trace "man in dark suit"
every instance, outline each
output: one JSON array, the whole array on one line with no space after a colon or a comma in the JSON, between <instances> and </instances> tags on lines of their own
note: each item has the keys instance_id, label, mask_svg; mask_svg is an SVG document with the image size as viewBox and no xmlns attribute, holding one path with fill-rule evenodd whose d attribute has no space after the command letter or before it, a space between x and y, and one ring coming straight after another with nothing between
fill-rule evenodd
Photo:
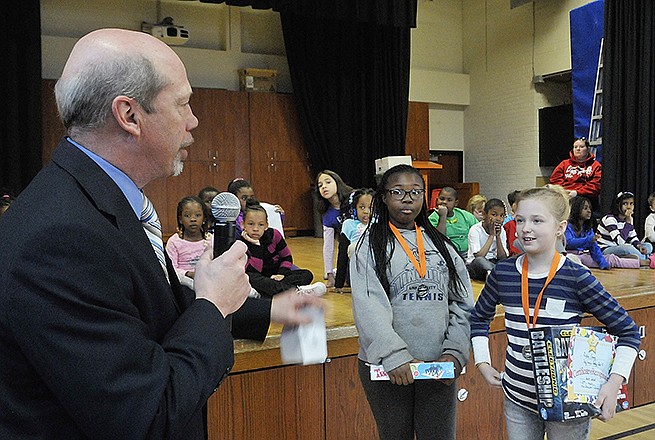
<instances>
[{"instance_id":1,"label":"man in dark suit","mask_svg":"<svg viewBox=\"0 0 655 440\"><path fill-rule=\"evenodd\" d=\"M182 62L168 46L146 33L104 28L84 36L74 47L56 87L57 105L68 134L55 151L52 160L28 186L0 222L0 389L0 439L40 438L49 439L113 438L118 439L165 438L202 439L205 435L204 413L206 401L233 365L233 341L228 316L233 314L233 336L264 339L270 321L295 324L304 321L297 311L306 304L321 306L318 298L287 292L270 301L246 299L250 289L244 270L246 246L239 242L213 261L208 250L196 265L195 298L181 289L169 259L152 248L162 244L146 232L139 216L146 202L140 189L153 179L181 173L197 120L188 104L192 92Z\"/></svg>"}]
</instances>

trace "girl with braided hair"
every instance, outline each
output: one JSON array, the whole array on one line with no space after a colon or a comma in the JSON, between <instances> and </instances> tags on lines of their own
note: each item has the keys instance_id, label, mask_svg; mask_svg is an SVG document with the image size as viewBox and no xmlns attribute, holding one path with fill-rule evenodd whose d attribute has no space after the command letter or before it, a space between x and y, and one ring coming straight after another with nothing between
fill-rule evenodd
<instances>
[{"instance_id":1,"label":"girl with braided hair","mask_svg":"<svg viewBox=\"0 0 655 440\"><path fill-rule=\"evenodd\" d=\"M470 349L469 313L473 306L473 296L467 270L454 245L428 221L424 182L419 170L407 165L398 165L385 172L373 198L371 217L375 218L359 241L350 262L350 269L354 320L359 334L358 366L360 378L375 419L381 439L439 439L454 439L456 427L456 385L454 379L414 381L409 364L413 362L454 362L456 378L468 361ZM369 367L374 364L383 366L389 377L389 381L372 381Z\"/></svg>"}]
</instances>

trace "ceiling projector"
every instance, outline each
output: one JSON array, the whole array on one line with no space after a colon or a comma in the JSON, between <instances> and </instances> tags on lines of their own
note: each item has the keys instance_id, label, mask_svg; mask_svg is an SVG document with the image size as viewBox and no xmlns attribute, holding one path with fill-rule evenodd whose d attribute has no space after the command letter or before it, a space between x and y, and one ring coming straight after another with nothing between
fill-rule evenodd
<instances>
[{"instance_id":1,"label":"ceiling projector","mask_svg":"<svg viewBox=\"0 0 655 440\"><path fill-rule=\"evenodd\" d=\"M148 33L161 40L169 45L183 45L189 40L189 31L182 26L173 25L173 19L170 17L166 17L159 23L153 24L142 22L141 30L146 33Z\"/></svg>"}]
</instances>

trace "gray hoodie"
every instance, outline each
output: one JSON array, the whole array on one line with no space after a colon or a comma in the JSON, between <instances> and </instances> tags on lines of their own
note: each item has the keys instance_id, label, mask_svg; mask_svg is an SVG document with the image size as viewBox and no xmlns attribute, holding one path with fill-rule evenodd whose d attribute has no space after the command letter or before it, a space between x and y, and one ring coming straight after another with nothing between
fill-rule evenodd
<instances>
[{"instance_id":1,"label":"gray hoodie","mask_svg":"<svg viewBox=\"0 0 655 440\"><path fill-rule=\"evenodd\" d=\"M457 292L448 290L448 269L445 262L427 234L423 231L427 264L427 274L422 280L413 265L397 241L387 274L391 293L388 297L374 271L374 261L369 248L368 233L363 237L362 245L350 261L350 275L354 319L359 335L359 359L372 364L382 364L387 372L415 359L434 361L444 354L449 354L457 358L463 368L467 363L470 353L470 333L469 316L474 304L470 279L463 260L452 247L448 246L450 253L463 284ZM400 229L402 234L417 259L416 231Z\"/></svg>"}]
</instances>

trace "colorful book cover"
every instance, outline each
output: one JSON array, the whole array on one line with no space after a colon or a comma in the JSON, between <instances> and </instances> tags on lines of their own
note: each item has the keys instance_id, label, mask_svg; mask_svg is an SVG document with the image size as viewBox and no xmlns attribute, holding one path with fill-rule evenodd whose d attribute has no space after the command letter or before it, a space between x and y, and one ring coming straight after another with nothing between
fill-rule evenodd
<instances>
[{"instance_id":1,"label":"colorful book cover","mask_svg":"<svg viewBox=\"0 0 655 440\"><path fill-rule=\"evenodd\" d=\"M454 365L453 362L423 362L421 363L410 363L410 369L415 380L434 379L451 379L455 377ZM382 365L370 365L370 377L372 381L389 380L388 376Z\"/></svg>"},{"instance_id":2,"label":"colorful book cover","mask_svg":"<svg viewBox=\"0 0 655 440\"><path fill-rule=\"evenodd\" d=\"M533 369L536 389L538 410L542 420L557 421L563 421L581 418L598 416L600 412L589 399L582 401L577 394L569 399L569 389L568 385L569 371L569 350L572 336L578 327L568 326L555 326L538 328L529 330ZM627 389L624 385L619 391L617 406L617 411L623 410L629 407L626 393ZM587 330L595 332L597 337L605 338L602 327L583 327Z\"/></svg>"}]
</instances>

